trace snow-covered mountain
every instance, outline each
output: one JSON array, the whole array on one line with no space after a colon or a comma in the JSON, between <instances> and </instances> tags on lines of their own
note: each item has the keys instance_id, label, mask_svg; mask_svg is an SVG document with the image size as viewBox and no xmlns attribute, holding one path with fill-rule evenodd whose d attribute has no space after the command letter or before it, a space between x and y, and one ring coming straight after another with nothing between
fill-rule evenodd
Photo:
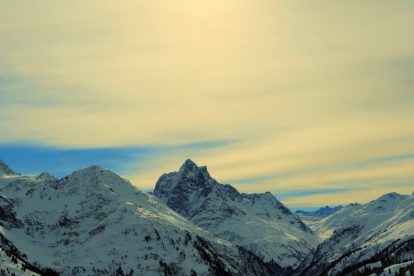
<instances>
[{"instance_id":1,"label":"snow-covered mountain","mask_svg":"<svg viewBox=\"0 0 414 276\"><path fill-rule=\"evenodd\" d=\"M317 249L315 253L308 256L298 269L298 274L305 275L331 275L358 272L367 274L387 271L398 266L402 267L409 266L411 261L414 261L414 196L402 195L395 193L390 193L363 205L355 204L349 205L327 217L317 222L313 222L311 226L315 233L326 239Z\"/></svg>"},{"instance_id":2,"label":"snow-covered mountain","mask_svg":"<svg viewBox=\"0 0 414 276\"><path fill-rule=\"evenodd\" d=\"M318 217L320 218L328 216L334 213L343 208L344 207L340 205L338 206L332 207L326 206L314 211L310 211L298 210L294 212L300 216L307 217Z\"/></svg>"},{"instance_id":3,"label":"snow-covered mountain","mask_svg":"<svg viewBox=\"0 0 414 276\"><path fill-rule=\"evenodd\" d=\"M0 176L9 176L18 175L18 173L17 173L10 168L9 167L9 166L0 159Z\"/></svg>"},{"instance_id":4,"label":"snow-covered mountain","mask_svg":"<svg viewBox=\"0 0 414 276\"><path fill-rule=\"evenodd\" d=\"M190 160L186 160L178 172L174 172L162 175L157 183L153 194L164 202L171 208L190 220L197 225L214 233L220 237L231 242L247 248L262 258L266 262L272 264L276 272L280 268L285 270L296 267L318 244L320 240L301 220L280 202L269 192L258 194L249 194L239 193L233 186L220 184L209 175L206 167L199 167Z\"/></svg>"},{"instance_id":5,"label":"snow-covered mountain","mask_svg":"<svg viewBox=\"0 0 414 276\"><path fill-rule=\"evenodd\" d=\"M1 166L3 173L0 177L0 266L9 271L19 271L18 275L31 271L51 275L57 272L63 275L179 275L266 275L271 274L267 266L257 257L248 250L216 237L210 233L194 225L153 196L137 189L126 180L112 172L95 166L78 171L61 179L45 173L35 177L18 175L7 170L8 166Z\"/></svg>"},{"instance_id":6,"label":"snow-covered mountain","mask_svg":"<svg viewBox=\"0 0 414 276\"><path fill-rule=\"evenodd\" d=\"M153 195L139 190L126 180L111 171L95 166L78 171L61 179L47 173L36 176L23 176L10 169L4 162L0 162L0 275L95 275L268 275L281 273L303 275L334 275L384 273L397 273L409 270L414 274L414 195L387 194L364 205L351 204L326 217L313 221L307 221L309 228L270 193L256 194L242 194L231 186L217 183L209 174L206 167L199 167L188 159L178 172L163 175L157 183Z\"/></svg>"}]
</instances>

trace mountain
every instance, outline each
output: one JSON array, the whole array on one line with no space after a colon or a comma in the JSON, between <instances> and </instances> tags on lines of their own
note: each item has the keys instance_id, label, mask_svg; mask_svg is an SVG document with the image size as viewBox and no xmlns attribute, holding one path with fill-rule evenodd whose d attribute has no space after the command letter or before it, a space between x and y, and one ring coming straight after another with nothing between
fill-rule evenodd
<instances>
[{"instance_id":1,"label":"mountain","mask_svg":"<svg viewBox=\"0 0 414 276\"><path fill-rule=\"evenodd\" d=\"M17 175L19 174L13 171L13 170L9 168L7 164L5 163L0 159L0 176L10 176Z\"/></svg>"},{"instance_id":2,"label":"mountain","mask_svg":"<svg viewBox=\"0 0 414 276\"><path fill-rule=\"evenodd\" d=\"M42 275L33 270L32 270L26 266L27 265L16 258L12 256L7 254L4 250L0 250L0 275L22 275L33 276Z\"/></svg>"},{"instance_id":3,"label":"mountain","mask_svg":"<svg viewBox=\"0 0 414 276\"><path fill-rule=\"evenodd\" d=\"M280 202L269 192L258 194L251 194L239 193L233 186L220 184L210 176L206 167L198 167L192 160L186 160L178 171L162 175L157 182L153 194L164 202L171 208L201 227L208 230L226 240L249 249L273 267L275 272L288 271L298 265L303 258L311 252L319 244L319 238L294 214Z\"/></svg>"},{"instance_id":4,"label":"mountain","mask_svg":"<svg viewBox=\"0 0 414 276\"><path fill-rule=\"evenodd\" d=\"M403 275L407 272L414 273L414 195L387 194L366 204L350 204L330 215L308 223L311 229L302 222L297 215L292 213L270 193L254 194L239 193L233 186L220 184L209 175L206 167L199 167L188 159L178 171L161 176L156 185L153 195L139 190L128 181L111 171L95 166L80 170L60 179L48 173L43 173L37 176L23 176L10 169L4 162L0 162L0 275L220 275L363 275L387 273Z\"/></svg>"},{"instance_id":5,"label":"mountain","mask_svg":"<svg viewBox=\"0 0 414 276\"><path fill-rule=\"evenodd\" d=\"M298 275L330 275L352 273L362 273L366 275L373 273L387 272L392 268L398 267L402 269L409 267L414 260L414 196L402 195L395 193L390 193L363 205L351 204L313 224L312 229L326 240L318 246L314 254L310 254L302 263L297 270Z\"/></svg>"},{"instance_id":6,"label":"mountain","mask_svg":"<svg viewBox=\"0 0 414 276\"><path fill-rule=\"evenodd\" d=\"M325 217L330 215L343 208L340 204L339 206L332 207L326 206L314 211L312 211L296 210L298 211L294 212L300 216L309 217Z\"/></svg>"},{"instance_id":7,"label":"mountain","mask_svg":"<svg viewBox=\"0 0 414 276\"><path fill-rule=\"evenodd\" d=\"M36 176L0 176L0 267L9 271L20 271L19 275L30 271L45 275L121 275L255 275L270 275L268 268L260 259L248 250L216 237L210 233L194 225L153 196L137 189L126 180L112 172L96 166L92 166L60 179L46 173Z\"/></svg>"}]
</instances>

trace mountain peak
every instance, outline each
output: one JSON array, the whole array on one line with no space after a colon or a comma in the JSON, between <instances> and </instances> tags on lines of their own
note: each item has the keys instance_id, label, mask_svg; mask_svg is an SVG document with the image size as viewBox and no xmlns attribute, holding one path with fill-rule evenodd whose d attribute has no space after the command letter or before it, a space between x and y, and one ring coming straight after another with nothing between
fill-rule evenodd
<instances>
[{"instance_id":1,"label":"mountain peak","mask_svg":"<svg viewBox=\"0 0 414 276\"><path fill-rule=\"evenodd\" d=\"M106 171L109 172L113 172L109 170L108 170L96 165L91 165L93 166L90 166L77 170L72 173L75 175L80 175L93 176Z\"/></svg>"},{"instance_id":2,"label":"mountain peak","mask_svg":"<svg viewBox=\"0 0 414 276\"><path fill-rule=\"evenodd\" d=\"M11 169L10 168L5 162L0 159L0 175L20 175Z\"/></svg>"},{"instance_id":3,"label":"mountain peak","mask_svg":"<svg viewBox=\"0 0 414 276\"><path fill-rule=\"evenodd\" d=\"M240 246L244 246L248 249L263 257L266 262L277 259L277 265L285 267L297 265L300 257L308 254L312 248L316 247L318 239L297 216L293 214L270 192L249 194L239 193L237 189L228 184L221 184L209 175L206 167L199 167L189 159L184 162L179 171L163 174L156 183L153 195L163 201L169 207L199 226L206 229L219 237L234 243Z\"/></svg>"},{"instance_id":4,"label":"mountain peak","mask_svg":"<svg viewBox=\"0 0 414 276\"><path fill-rule=\"evenodd\" d=\"M206 188L211 186L215 182L211 177L208 172L206 166L198 167L191 159L187 159L180 168L178 172L174 172L169 174L163 174L157 182L154 190L154 194L162 193L169 194L175 190L177 192L177 196L182 197L185 193L204 190Z\"/></svg>"},{"instance_id":5,"label":"mountain peak","mask_svg":"<svg viewBox=\"0 0 414 276\"><path fill-rule=\"evenodd\" d=\"M206 166L199 166L194 162L191 159L187 159L180 168L178 172L178 176L185 178L194 178L198 179L198 182L207 182L205 183L210 182L211 177L208 171ZM201 181L201 179L205 180Z\"/></svg>"},{"instance_id":6,"label":"mountain peak","mask_svg":"<svg viewBox=\"0 0 414 276\"><path fill-rule=\"evenodd\" d=\"M101 184L109 180L109 179L113 179L110 181L121 182L127 182L124 179L114 172L110 170L94 165L73 172L72 174L65 177L62 179L70 179L75 184L80 183L80 180L86 181L90 183Z\"/></svg>"},{"instance_id":7,"label":"mountain peak","mask_svg":"<svg viewBox=\"0 0 414 276\"><path fill-rule=\"evenodd\" d=\"M8 269L8 275L13 273L10 269L15 267L25 269L26 273L19 271L16 275L28 274L30 268L28 260L33 261L33 267L41 274L85 274L150 275L157 274L204 275L208 274L221 275L271 275L263 261L245 249L240 248L229 242L217 238L212 234L195 226L152 196L139 190L115 173L97 166L92 166L77 171L52 183L41 180L53 177L48 174L40 174L37 179L33 177L23 177L14 181L1 179L0 212L0 228L8 231L1 231L2 249L0 253L0 267ZM13 263L8 260L4 256L13 258ZM22 231L10 230L19 227ZM45 268L50 264L52 268Z\"/></svg>"},{"instance_id":8,"label":"mountain peak","mask_svg":"<svg viewBox=\"0 0 414 276\"><path fill-rule=\"evenodd\" d=\"M191 171L195 171L199 168L196 163L191 160L192 159L187 159L182 165L179 170L179 172Z\"/></svg>"},{"instance_id":9,"label":"mountain peak","mask_svg":"<svg viewBox=\"0 0 414 276\"><path fill-rule=\"evenodd\" d=\"M55 176L47 172L43 172L36 177L38 180L53 181L54 181L59 179Z\"/></svg>"},{"instance_id":10,"label":"mountain peak","mask_svg":"<svg viewBox=\"0 0 414 276\"><path fill-rule=\"evenodd\" d=\"M95 172L103 171L107 170L97 165L92 165L83 169L80 170L86 172L88 171L93 172Z\"/></svg>"},{"instance_id":11,"label":"mountain peak","mask_svg":"<svg viewBox=\"0 0 414 276\"><path fill-rule=\"evenodd\" d=\"M398 193L394 192L389 193L385 194L378 198L379 199L374 200L375 202L378 201L396 200L401 200L407 197L406 195L402 195Z\"/></svg>"}]
</instances>

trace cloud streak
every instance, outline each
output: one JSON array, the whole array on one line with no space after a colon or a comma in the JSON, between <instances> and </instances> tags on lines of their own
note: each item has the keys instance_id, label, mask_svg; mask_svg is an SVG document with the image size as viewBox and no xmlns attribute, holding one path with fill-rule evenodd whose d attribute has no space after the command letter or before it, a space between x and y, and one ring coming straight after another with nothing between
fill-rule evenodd
<instances>
[{"instance_id":1,"label":"cloud streak","mask_svg":"<svg viewBox=\"0 0 414 276\"><path fill-rule=\"evenodd\" d=\"M57 149L74 149L96 155L94 150L113 149L175 148L147 155L144 160L130 158L119 151L113 152L117 159L110 166L128 168L127 177L150 188L161 173L177 169L184 159L190 157L199 163L209 165L216 179L236 185L240 190L257 192L265 190L283 193L298 190L345 190L333 195L332 199L339 200L346 193L366 202L376 193L394 189L392 183L409 183L414 176L412 159L414 132L412 121L414 106L412 72L414 68L414 45L413 2L390 3L383 0L375 1L336 3L319 0L308 3L285 1L215 0L205 3L183 0L173 1L127 1L122 4L97 1L70 1L58 4L51 1L24 3L0 1L0 143L7 146L19 143L41 145ZM287 199L287 203L326 204L327 195L314 193ZM176 148L180 145L232 141L216 147ZM355 188L358 179L367 180L363 194ZM410 193L410 184L400 184L399 191Z\"/></svg>"}]
</instances>

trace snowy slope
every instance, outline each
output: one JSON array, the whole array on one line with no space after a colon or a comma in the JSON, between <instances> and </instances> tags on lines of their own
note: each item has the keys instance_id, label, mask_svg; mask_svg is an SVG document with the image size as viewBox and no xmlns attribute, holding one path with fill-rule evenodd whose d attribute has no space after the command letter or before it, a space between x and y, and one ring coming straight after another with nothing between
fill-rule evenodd
<instances>
[{"instance_id":1,"label":"snowy slope","mask_svg":"<svg viewBox=\"0 0 414 276\"><path fill-rule=\"evenodd\" d=\"M274 267L279 266L283 268L293 268L318 245L319 239L296 215L292 213L269 192L261 194L246 194L240 193L230 185L223 185L216 182L209 174L206 167L198 167L192 160L187 160L182 166L179 171L162 175L157 183L153 194L165 202L171 208L184 216L197 225L214 233L222 238L249 249L269 263L275 262Z\"/></svg>"},{"instance_id":2,"label":"snowy slope","mask_svg":"<svg viewBox=\"0 0 414 276\"><path fill-rule=\"evenodd\" d=\"M23 263L16 259L12 258L12 257L7 255L6 252L0 249L0 275L12 275L13 273L16 275L25 275L23 276L30 275L41 275L37 273L26 268Z\"/></svg>"},{"instance_id":3,"label":"snowy slope","mask_svg":"<svg viewBox=\"0 0 414 276\"><path fill-rule=\"evenodd\" d=\"M315 220L312 218L322 218L330 215L334 213L343 208L340 204L339 206L332 207L326 206L314 211L309 211L299 210L295 211L295 214L297 214L302 218L311 218L311 220Z\"/></svg>"},{"instance_id":4,"label":"snowy slope","mask_svg":"<svg viewBox=\"0 0 414 276\"><path fill-rule=\"evenodd\" d=\"M402 195L391 193L382 196L375 200L363 205L350 205L312 225L313 229L322 237L329 237L317 249L315 254L311 255L301 264L299 271L304 275L314 274L321 275L325 273L331 274L357 271L369 271L377 273L385 267L414 260L414 196ZM380 261L378 268L374 266Z\"/></svg>"},{"instance_id":5,"label":"snowy slope","mask_svg":"<svg viewBox=\"0 0 414 276\"><path fill-rule=\"evenodd\" d=\"M150 275L167 274L190 275L195 271L197 275L212 274L245 275L265 275L269 273L263 262L249 251L217 238L186 220L150 194L138 190L127 181L110 171L94 166L76 172L60 180L47 173L34 177L11 175L0 176L0 215L0 234L19 251L18 256L29 263L50 268L65 275L73 274L92 275L107 275L134 272L135 275Z\"/></svg>"}]
</instances>

